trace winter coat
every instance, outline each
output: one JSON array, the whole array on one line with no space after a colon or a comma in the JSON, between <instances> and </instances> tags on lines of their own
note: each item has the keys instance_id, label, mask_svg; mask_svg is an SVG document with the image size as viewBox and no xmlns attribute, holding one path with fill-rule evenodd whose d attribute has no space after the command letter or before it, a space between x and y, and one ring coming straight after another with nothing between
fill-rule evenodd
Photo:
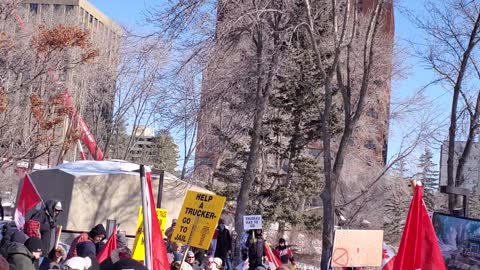
<instances>
[{"instance_id":1,"label":"winter coat","mask_svg":"<svg viewBox=\"0 0 480 270\"><path fill-rule=\"evenodd\" d=\"M218 229L216 230L217 236L216 240L217 238L215 253L215 257L222 258L220 259L225 260L227 257L228 252L231 250L231 244L232 246L230 233L228 229L224 228L223 230Z\"/></svg>"},{"instance_id":2,"label":"winter coat","mask_svg":"<svg viewBox=\"0 0 480 270\"><path fill-rule=\"evenodd\" d=\"M70 246L70 248L67 255L67 260L73 257L79 256L77 254L76 246L83 242L90 241L87 233L82 233L73 240Z\"/></svg>"},{"instance_id":3,"label":"winter coat","mask_svg":"<svg viewBox=\"0 0 480 270\"><path fill-rule=\"evenodd\" d=\"M0 243L0 255L7 257L7 249L11 242L17 242L23 244L28 238L28 236L22 231L17 228L14 222L11 222L4 225L1 232L2 236Z\"/></svg>"},{"instance_id":4,"label":"winter coat","mask_svg":"<svg viewBox=\"0 0 480 270\"><path fill-rule=\"evenodd\" d=\"M94 227L91 230L88 234L90 239L93 243L93 239L97 236L101 235L106 236L106 230L102 224L99 224ZM105 246L106 245L102 242L100 242L95 244L96 252L96 254L98 254L102 251ZM105 237L101 240L103 241L105 238Z\"/></svg>"},{"instance_id":5,"label":"winter coat","mask_svg":"<svg viewBox=\"0 0 480 270\"><path fill-rule=\"evenodd\" d=\"M95 244L91 241L87 241L81 243L77 245L76 250L79 257L88 257L91 259L92 265L89 269L90 270L99 270L100 266L96 258L96 251Z\"/></svg>"},{"instance_id":6,"label":"winter coat","mask_svg":"<svg viewBox=\"0 0 480 270\"><path fill-rule=\"evenodd\" d=\"M9 264L14 266L16 269L21 270L35 270L34 264L35 260L33 254L29 251L25 245L16 242L12 242L9 246L7 250L7 260Z\"/></svg>"},{"instance_id":7,"label":"winter coat","mask_svg":"<svg viewBox=\"0 0 480 270\"><path fill-rule=\"evenodd\" d=\"M43 254L49 254L54 247L55 241L55 230L57 223L57 217L53 214L55 213L54 208L58 201L52 200L46 200L44 209L36 211L32 216L31 219L38 221L40 224L40 229L42 245L42 250Z\"/></svg>"},{"instance_id":8,"label":"winter coat","mask_svg":"<svg viewBox=\"0 0 480 270\"><path fill-rule=\"evenodd\" d=\"M264 249L265 241L260 237L258 237L254 240L252 236L250 235L248 242L248 249L249 269L253 270L260 266L264 267L263 266L263 258L265 255L265 247Z\"/></svg>"}]
</instances>

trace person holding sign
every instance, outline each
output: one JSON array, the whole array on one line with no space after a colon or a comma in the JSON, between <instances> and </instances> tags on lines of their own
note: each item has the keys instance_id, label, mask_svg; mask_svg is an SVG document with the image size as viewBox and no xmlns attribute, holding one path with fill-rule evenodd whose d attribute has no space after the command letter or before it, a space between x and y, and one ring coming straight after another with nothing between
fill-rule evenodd
<instances>
[{"instance_id":1,"label":"person holding sign","mask_svg":"<svg viewBox=\"0 0 480 270\"><path fill-rule=\"evenodd\" d=\"M256 267L261 267L265 268L264 263L263 265L264 257L266 256L264 247L265 243L265 240L263 239L262 230L256 229L258 230L253 230L249 237L247 241L248 250L249 270L254 270L258 268Z\"/></svg>"}]
</instances>

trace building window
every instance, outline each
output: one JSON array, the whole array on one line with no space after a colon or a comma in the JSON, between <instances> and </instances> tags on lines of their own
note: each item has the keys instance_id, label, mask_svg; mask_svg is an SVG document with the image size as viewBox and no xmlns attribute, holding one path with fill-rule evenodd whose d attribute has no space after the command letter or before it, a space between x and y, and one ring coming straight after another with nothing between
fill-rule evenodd
<instances>
[{"instance_id":1,"label":"building window","mask_svg":"<svg viewBox=\"0 0 480 270\"><path fill-rule=\"evenodd\" d=\"M372 109L367 112L367 116L371 117L375 119L378 119L378 112L377 112Z\"/></svg>"},{"instance_id":2,"label":"building window","mask_svg":"<svg viewBox=\"0 0 480 270\"><path fill-rule=\"evenodd\" d=\"M30 4L30 12L34 13L38 13L38 4Z\"/></svg>"},{"instance_id":3,"label":"building window","mask_svg":"<svg viewBox=\"0 0 480 270\"><path fill-rule=\"evenodd\" d=\"M69 12L74 10L74 5L66 5L66 12Z\"/></svg>"},{"instance_id":4,"label":"building window","mask_svg":"<svg viewBox=\"0 0 480 270\"><path fill-rule=\"evenodd\" d=\"M374 142L372 141L374 140L367 140L366 144L365 142L365 146L368 150L369 149L373 150L376 149L376 146Z\"/></svg>"},{"instance_id":5,"label":"building window","mask_svg":"<svg viewBox=\"0 0 480 270\"><path fill-rule=\"evenodd\" d=\"M54 4L54 11L57 12L61 12L62 10L62 5L56 4Z\"/></svg>"},{"instance_id":6,"label":"building window","mask_svg":"<svg viewBox=\"0 0 480 270\"><path fill-rule=\"evenodd\" d=\"M41 4L41 11L42 13L46 13L50 11L50 5L48 4Z\"/></svg>"},{"instance_id":7,"label":"building window","mask_svg":"<svg viewBox=\"0 0 480 270\"><path fill-rule=\"evenodd\" d=\"M93 15L90 15L89 20L90 23L93 23L93 19L94 19Z\"/></svg>"}]
</instances>

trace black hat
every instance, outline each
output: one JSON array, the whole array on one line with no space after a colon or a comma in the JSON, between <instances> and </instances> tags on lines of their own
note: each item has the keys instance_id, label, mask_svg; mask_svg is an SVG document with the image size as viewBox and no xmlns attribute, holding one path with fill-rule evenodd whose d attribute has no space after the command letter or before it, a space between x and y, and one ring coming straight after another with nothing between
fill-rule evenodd
<instances>
[{"instance_id":1,"label":"black hat","mask_svg":"<svg viewBox=\"0 0 480 270\"><path fill-rule=\"evenodd\" d=\"M94 227L93 227L89 233L89 237L91 238L95 238L93 237L103 235L105 238L106 234L106 231L104 226L102 225L104 224L99 224Z\"/></svg>"},{"instance_id":2,"label":"black hat","mask_svg":"<svg viewBox=\"0 0 480 270\"><path fill-rule=\"evenodd\" d=\"M32 238L27 239L24 244L30 252L42 252L42 243L40 239L34 237L30 237Z\"/></svg>"}]
</instances>

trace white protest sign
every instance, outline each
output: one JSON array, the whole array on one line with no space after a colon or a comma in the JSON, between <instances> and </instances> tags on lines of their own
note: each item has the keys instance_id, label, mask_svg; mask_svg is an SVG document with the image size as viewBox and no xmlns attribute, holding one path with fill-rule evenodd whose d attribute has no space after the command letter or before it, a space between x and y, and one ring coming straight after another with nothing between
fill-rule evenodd
<instances>
[{"instance_id":1,"label":"white protest sign","mask_svg":"<svg viewBox=\"0 0 480 270\"><path fill-rule=\"evenodd\" d=\"M243 217L244 225L244 229L247 230L262 229L262 216L260 215L248 215L250 216L245 216Z\"/></svg>"}]
</instances>

